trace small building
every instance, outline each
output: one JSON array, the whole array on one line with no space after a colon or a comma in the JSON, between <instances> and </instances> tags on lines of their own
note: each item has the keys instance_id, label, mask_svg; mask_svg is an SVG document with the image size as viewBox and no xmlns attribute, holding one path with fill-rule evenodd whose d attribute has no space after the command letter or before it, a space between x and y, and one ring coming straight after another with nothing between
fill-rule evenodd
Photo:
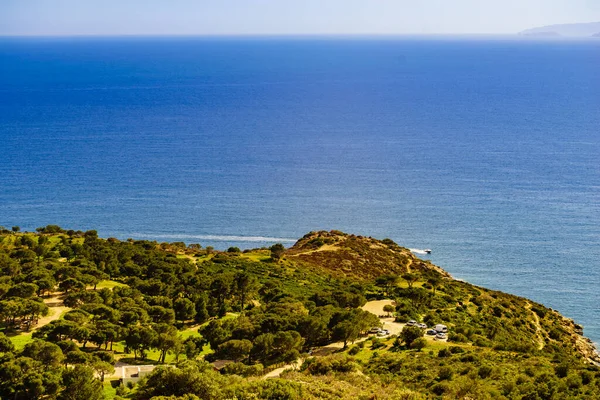
<instances>
[{"instance_id":1,"label":"small building","mask_svg":"<svg viewBox=\"0 0 600 400\"><path fill-rule=\"evenodd\" d=\"M236 361L233 360L214 360L216 361L212 362L213 368L215 371L219 371L227 365Z\"/></svg>"},{"instance_id":2,"label":"small building","mask_svg":"<svg viewBox=\"0 0 600 400\"><path fill-rule=\"evenodd\" d=\"M130 382L136 383L143 377L147 375L152 372L155 367L154 365L142 365L138 366L121 366L121 379L123 384L126 385Z\"/></svg>"}]
</instances>

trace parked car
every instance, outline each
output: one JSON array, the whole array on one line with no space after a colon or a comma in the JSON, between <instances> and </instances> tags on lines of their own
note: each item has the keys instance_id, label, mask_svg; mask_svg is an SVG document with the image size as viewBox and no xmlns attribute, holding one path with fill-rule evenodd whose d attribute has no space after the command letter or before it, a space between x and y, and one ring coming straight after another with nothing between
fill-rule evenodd
<instances>
[{"instance_id":1,"label":"parked car","mask_svg":"<svg viewBox=\"0 0 600 400\"><path fill-rule=\"evenodd\" d=\"M433 329L428 329L430 330L427 330L426 334L429 335L433 336L437 335L438 332Z\"/></svg>"},{"instance_id":2,"label":"parked car","mask_svg":"<svg viewBox=\"0 0 600 400\"><path fill-rule=\"evenodd\" d=\"M369 330L369 333L375 334L380 332L381 330L382 329L378 327L374 327Z\"/></svg>"},{"instance_id":3,"label":"parked car","mask_svg":"<svg viewBox=\"0 0 600 400\"><path fill-rule=\"evenodd\" d=\"M435 337L435 339L441 340L446 339L446 334L444 333L437 333Z\"/></svg>"},{"instance_id":4,"label":"parked car","mask_svg":"<svg viewBox=\"0 0 600 400\"><path fill-rule=\"evenodd\" d=\"M418 323L417 326L422 329L427 329L427 325L423 323Z\"/></svg>"},{"instance_id":5,"label":"parked car","mask_svg":"<svg viewBox=\"0 0 600 400\"><path fill-rule=\"evenodd\" d=\"M383 329L381 330L376 334L379 336L385 336L389 335L389 331L387 329Z\"/></svg>"},{"instance_id":6,"label":"parked car","mask_svg":"<svg viewBox=\"0 0 600 400\"><path fill-rule=\"evenodd\" d=\"M409 320L406 325L409 326L413 326L417 325L417 322L413 320Z\"/></svg>"}]
</instances>

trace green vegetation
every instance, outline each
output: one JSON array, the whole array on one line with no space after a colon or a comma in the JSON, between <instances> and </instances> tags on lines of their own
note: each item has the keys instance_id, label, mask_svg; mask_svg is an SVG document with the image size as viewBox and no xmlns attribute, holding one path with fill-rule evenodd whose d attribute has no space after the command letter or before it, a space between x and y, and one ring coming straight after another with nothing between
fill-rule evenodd
<instances>
[{"instance_id":1,"label":"green vegetation","mask_svg":"<svg viewBox=\"0 0 600 400\"><path fill-rule=\"evenodd\" d=\"M288 250L280 245L243 252L233 247L223 252L193 244L107 239L100 239L94 231L67 231L53 224L30 234L15 228L0 230L0 399L94 399L99 398L164 399L357 399L488 398L529 399L598 398L600 394L600 370L590 362L596 356L591 345L581 335L581 327L544 306L522 298L456 281L441 269L419 259L387 238L383 241L337 232L310 232ZM371 328L381 326L379 317L388 317L387 326L412 320L432 326L442 323L448 327L448 340L436 341L420 327L397 325L398 335L366 338ZM118 360L121 365L157 365L145 379L119 386L114 365ZM393 299L395 305L384 305L373 314L360 308L370 300ZM285 365L301 368L264 381L260 376Z\"/></svg>"}]
</instances>

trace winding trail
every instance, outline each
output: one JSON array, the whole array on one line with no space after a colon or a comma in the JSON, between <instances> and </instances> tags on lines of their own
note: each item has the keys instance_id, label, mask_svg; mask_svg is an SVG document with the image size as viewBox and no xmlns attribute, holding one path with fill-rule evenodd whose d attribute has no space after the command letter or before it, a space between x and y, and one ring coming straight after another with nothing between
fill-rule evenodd
<instances>
[{"instance_id":1,"label":"winding trail","mask_svg":"<svg viewBox=\"0 0 600 400\"><path fill-rule=\"evenodd\" d=\"M280 376L285 370L292 369L298 369L302 364L304 360L300 358L294 362L283 366L284 367L277 368L264 375L261 379L276 378Z\"/></svg>"},{"instance_id":2,"label":"winding trail","mask_svg":"<svg viewBox=\"0 0 600 400\"><path fill-rule=\"evenodd\" d=\"M50 307L49 309L50 315L43 317L38 319L36 326L30 331L34 331L41 328L46 325L55 320L57 320L65 313L72 309L65 306L58 306L56 307Z\"/></svg>"},{"instance_id":3,"label":"winding trail","mask_svg":"<svg viewBox=\"0 0 600 400\"><path fill-rule=\"evenodd\" d=\"M532 310L532 304L529 302L527 302L526 307L532 313L536 330L536 335L538 339L538 350L542 350L543 349L545 345L545 341L542 332L544 331L541 327L540 321L539 317L536 312Z\"/></svg>"}]
</instances>

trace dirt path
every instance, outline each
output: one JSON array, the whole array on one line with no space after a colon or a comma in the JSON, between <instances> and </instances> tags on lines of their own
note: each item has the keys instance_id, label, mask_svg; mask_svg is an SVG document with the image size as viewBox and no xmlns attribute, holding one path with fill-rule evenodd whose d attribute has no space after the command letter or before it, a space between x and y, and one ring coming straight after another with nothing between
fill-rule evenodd
<instances>
[{"instance_id":1,"label":"dirt path","mask_svg":"<svg viewBox=\"0 0 600 400\"><path fill-rule=\"evenodd\" d=\"M72 309L64 306L57 307L49 307L49 315L41 318L39 318L38 322L35 327L32 331L39 329L52 321L59 319L63 314Z\"/></svg>"},{"instance_id":2,"label":"dirt path","mask_svg":"<svg viewBox=\"0 0 600 400\"><path fill-rule=\"evenodd\" d=\"M540 322L539 317L536 312L532 310L532 306L531 303L527 302L526 307L527 309L531 311L534 319L534 322L536 330L536 335L538 339L538 350L542 350L543 349L545 345L545 341L542 333L543 331Z\"/></svg>"},{"instance_id":3,"label":"dirt path","mask_svg":"<svg viewBox=\"0 0 600 400\"><path fill-rule=\"evenodd\" d=\"M286 365L282 367L275 369L268 373L264 375L261 379L276 378L280 376L283 372L284 371L288 369L298 369L302 364L304 360L303 359L299 359L294 362Z\"/></svg>"}]
</instances>

